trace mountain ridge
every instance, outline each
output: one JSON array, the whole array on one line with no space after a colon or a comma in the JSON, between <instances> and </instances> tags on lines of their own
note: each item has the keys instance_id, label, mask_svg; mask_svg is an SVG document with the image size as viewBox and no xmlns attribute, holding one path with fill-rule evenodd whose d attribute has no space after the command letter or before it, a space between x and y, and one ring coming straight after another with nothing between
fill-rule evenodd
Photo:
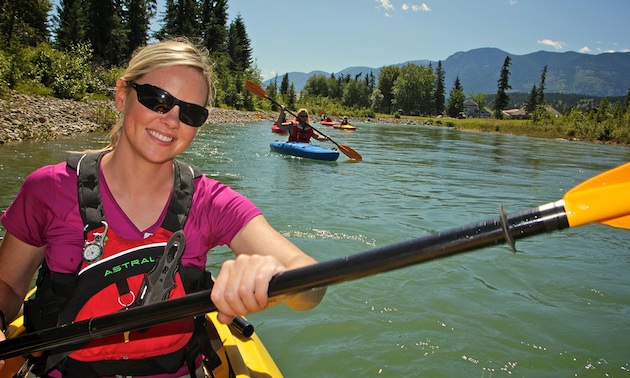
<instances>
[{"instance_id":1,"label":"mountain ridge","mask_svg":"<svg viewBox=\"0 0 630 378\"><path fill-rule=\"evenodd\" d=\"M565 93L604 97L625 96L630 88L630 52L603 53L595 55L573 52L559 52L539 51L522 55L512 54L497 48L483 47L471 50L456 52L441 62L445 72L445 86L449 92L453 85L455 78L459 77L465 93L495 93L497 89L497 81L506 56L510 56L511 60L509 82L512 87L511 92L529 93L534 85L538 86L544 65L548 66L545 83L545 93ZM329 76L333 73L319 70L308 72L288 72L289 79L294 85L296 92L300 92L309 78L316 74ZM371 72L378 78L381 67L353 66L334 73L335 77L350 75L351 79L360 74L365 75ZM436 69L438 62L424 59L408 61L391 65L402 66L411 63L425 66L431 64ZM263 81L265 86L277 79L279 85L284 75L279 76Z\"/></svg>"}]
</instances>

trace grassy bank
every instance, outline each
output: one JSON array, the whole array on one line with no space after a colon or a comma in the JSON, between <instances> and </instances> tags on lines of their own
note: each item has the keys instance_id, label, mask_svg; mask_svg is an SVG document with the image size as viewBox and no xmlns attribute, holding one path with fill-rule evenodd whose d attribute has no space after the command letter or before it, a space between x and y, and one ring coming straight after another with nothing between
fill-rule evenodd
<instances>
[{"instance_id":1,"label":"grassy bank","mask_svg":"<svg viewBox=\"0 0 630 378\"><path fill-rule=\"evenodd\" d=\"M534 122L530 120L507 120L475 118L459 119L412 116L403 116L396 118L390 115L378 114L377 118L382 121L390 123L407 123L443 126L463 130L520 135L535 137L586 141L596 143L606 143L630 146L630 123L624 122L618 122L611 128L610 123L590 121L578 122L574 119L565 116L546 122Z\"/></svg>"}]
</instances>

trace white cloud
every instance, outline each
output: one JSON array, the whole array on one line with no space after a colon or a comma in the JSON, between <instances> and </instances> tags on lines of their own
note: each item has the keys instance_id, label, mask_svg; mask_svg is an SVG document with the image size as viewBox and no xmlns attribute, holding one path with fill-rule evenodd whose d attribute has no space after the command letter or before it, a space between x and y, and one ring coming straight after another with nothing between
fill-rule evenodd
<instances>
[{"instance_id":1,"label":"white cloud","mask_svg":"<svg viewBox=\"0 0 630 378\"><path fill-rule=\"evenodd\" d=\"M587 46L586 46L582 47L582 48L578 50L578 52L583 53L587 53L591 52L591 49Z\"/></svg>"},{"instance_id":2,"label":"white cloud","mask_svg":"<svg viewBox=\"0 0 630 378\"><path fill-rule=\"evenodd\" d=\"M420 5L412 4L414 5L409 5L405 3L405 4L402 5L403 10L408 11L406 10L410 10L414 12L420 12L418 11L428 12L432 10L425 4L427 3L423 3Z\"/></svg>"},{"instance_id":3,"label":"white cloud","mask_svg":"<svg viewBox=\"0 0 630 378\"><path fill-rule=\"evenodd\" d=\"M516 0L508 0L507 3L507 5L514 6L519 2Z\"/></svg>"},{"instance_id":4,"label":"white cloud","mask_svg":"<svg viewBox=\"0 0 630 378\"><path fill-rule=\"evenodd\" d=\"M554 48L558 50L563 48L565 47L565 43L564 42L549 40L551 39L544 39L542 40L538 40L537 43L540 44L549 46Z\"/></svg>"},{"instance_id":5,"label":"white cloud","mask_svg":"<svg viewBox=\"0 0 630 378\"><path fill-rule=\"evenodd\" d=\"M388 10L393 10L394 8L394 7L389 0L376 0L383 9Z\"/></svg>"}]
</instances>

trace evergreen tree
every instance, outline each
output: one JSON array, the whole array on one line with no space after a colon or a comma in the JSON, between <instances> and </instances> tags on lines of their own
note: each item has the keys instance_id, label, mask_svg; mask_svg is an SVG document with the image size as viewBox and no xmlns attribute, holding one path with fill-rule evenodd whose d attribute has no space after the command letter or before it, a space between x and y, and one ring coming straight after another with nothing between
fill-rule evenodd
<instances>
[{"instance_id":1,"label":"evergreen tree","mask_svg":"<svg viewBox=\"0 0 630 378\"><path fill-rule=\"evenodd\" d=\"M459 118L460 114L464 109L465 94L459 78L457 75L453 87L449 95L447 110L448 116L454 118Z\"/></svg>"},{"instance_id":2,"label":"evergreen tree","mask_svg":"<svg viewBox=\"0 0 630 378\"><path fill-rule=\"evenodd\" d=\"M498 90L493 102L493 113L495 118L501 119L503 118L503 114L502 110L506 109L509 104L509 97L506 91L512 88L509 84L509 76L510 74L509 67L511 63L511 58L507 55L505 59L500 73L500 77L498 81Z\"/></svg>"},{"instance_id":3,"label":"evergreen tree","mask_svg":"<svg viewBox=\"0 0 630 378\"><path fill-rule=\"evenodd\" d=\"M127 42L126 55L131 56L132 54L138 47L146 45L149 38L149 28L151 19L156 15L157 9L157 0L125 0L127 9L125 22L126 28L126 38Z\"/></svg>"},{"instance_id":4,"label":"evergreen tree","mask_svg":"<svg viewBox=\"0 0 630 378\"><path fill-rule=\"evenodd\" d=\"M266 91L270 99L272 99L276 101L278 97L277 96L278 89L277 82L277 75L274 80L269 82L271 83L266 87ZM278 110L278 106L273 102L270 103L272 103L271 107L272 111L276 111Z\"/></svg>"},{"instance_id":5,"label":"evergreen tree","mask_svg":"<svg viewBox=\"0 0 630 378\"><path fill-rule=\"evenodd\" d=\"M343 94L343 89L344 85L342 77L335 77L334 73L331 73L331 75L329 81L329 88L328 92L331 99L341 99Z\"/></svg>"},{"instance_id":6,"label":"evergreen tree","mask_svg":"<svg viewBox=\"0 0 630 378\"><path fill-rule=\"evenodd\" d=\"M364 108L369 106L369 90L367 85L365 81L358 78L349 82L344 88L343 94L342 101L345 106L350 107Z\"/></svg>"},{"instance_id":7,"label":"evergreen tree","mask_svg":"<svg viewBox=\"0 0 630 378\"><path fill-rule=\"evenodd\" d=\"M86 17L87 21L86 25L87 39L91 44L93 49L94 57L101 62L105 62L108 56L108 51L111 41L112 33L114 26L114 2L111 0L87 0L85 4Z\"/></svg>"},{"instance_id":8,"label":"evergreen tree","mask_svg":"<svg viewBox=\"0 0 630 378\"><path fill-rule=\"evenodd\" d=\"M538 88L537 99L536 103L540 106L544 106L545 104L545 94L544 94L546 75L548 66L546 65L545 65L541 74L539 87Z\"/></svg>"},{"instance_id":9,"label":"evergreen tree","mask_svg":"<svg viewBox=\"0 0 630 378\"><path fill-rule=\"evenodd\" d=\"M435 73L436 77L433 104L434 102L434 110L433 114L439 115L444 112L445 102L445 72L443 68L442 61L438 61L438 64Z\"/></svg>"},{"instance_id":10,"label":"evergreen tree","mask_svg":"<svg viewBox=\"0 0 630 378\"><path fill-rule=\"evenodd\" d=\"M159 39L164 39L184 36L194 40L195 38L199 37L199 30L201 30L200 19L198 9L198 4L196 0L166 0L163 20L163 27L154 36Z\"/></svg>"},{"instance_id":11,"label":"evergreen tree","mask_svg":"<svg viewBox=\"0 0 630 378\"><path fill-rule=\"evenodd\" d=\"M376 85L376 78L372 71L370 71L369 75L366 75L366 85L367 85L370 92L371 92L375 89Z\"/></svg>"},{"instance_id":12,"label":"evergreen tree","mask_svg":"<svg viewBox=\"0 0 630 378\"><path fill-rule=\"evenodd\" d=\"M288 97L287 101L287 105L288 109L294 109L296 104L296 93L295 88L293 83L291 83L288 90L287 97Z\"/></svg>"},{"instance_id":13,"label":"evergreen tree","mask_svg":"<svg viewBox=\"0 0 630 378\"><path fill-rule=\"evenodd\" d=\"M227 25L228 16L227 12L228 8L227 0L204 0L202 6L201 25L202 23L202 36L205 46L211 54L222 53L227 52L227 38L228 34Z\"/></svg>"},{"instance_id":14,"label":"evergreen tree","mask_svg":"<svg viewBox=\"0 0 630 378\"><path fill-rule=\"evenodd\" d=\"M531 113L535 111L538 105L539 92L536 86L534 85L526 101L525 106L525 110L526 112Z\"/></svg>"},{"instance_id":15,"label":"evergreen tree","mask_svg":"<svg viewBox=\"0 0 630 378\"><path fill-rule=\"evenodd\" d=\"M0 47L17 46L34 46L41 42L47 42L49 38L48 27L48 13L52 7L49 1L41 0L0 0Z\"/></svg>"},{"instance_id":16,"label":"evergreen tree","mask_svg":"<svg viewBox=\"0 0 630 378\"><path fill-rule=\"evenodd\" d=\"M285 96L288 94L289 90L290 83L289 80L288 73L285 73L281 82L279 92L280 95Z\"/></svg>"},{"instance_id":17,"label":"evergreen tree","mask_svg":"<svg viewBox=\"0 0 630 378\"><path fill-rule=\"evenodd\" d=\"M246 31L245 25L240 14L239 13L230 25L228 32L228 51L231 62L231 70L234 72L243 72L250 68L252 61L252 54L251 43Z\"/></svg>"},{"instance_id":18,"label":"evergreen tree","mask_svg":"<svg viewBox=\"0 0 630 378\"><path fill-rule=\"evenodd\" d=\"M54 30L56 37L55 43L58 48L69 52L72 46L86 41L87 36L85 16L81 0L60 0L60 4L56 7L57 15L52 19L56 25Z\"/></svg>"}]
</instances>

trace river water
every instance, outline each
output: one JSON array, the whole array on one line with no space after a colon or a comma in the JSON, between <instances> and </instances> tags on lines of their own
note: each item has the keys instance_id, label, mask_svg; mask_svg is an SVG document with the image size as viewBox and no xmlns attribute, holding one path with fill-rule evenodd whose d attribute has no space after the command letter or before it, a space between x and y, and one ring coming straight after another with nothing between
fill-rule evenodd
<instances>
[{"instance_id":1,"label":"river water","mask_svg":"<svg viewBox=\"0 0 630 378\"><path fill-rule=\"evenodd\" d=\"M309 312L295 312L282 305L248 317L286 377L508 377L630 377L630 231L593 224L517 241L516 255L506 246L491 247L333 286L320 306ZM273 226L320 262L496 217L502 204L510 214L557 200L568 190L596 174L630 161L630 148L624 147L460 131L444 127L358 123L358 131L349 132L318 126L339 143L349 146L364 156L362 162L352 162L343 155L333 164L270 153L269 143L277 138L266 121L261 123L204 126L183 159L199 166L207 175L228 184L255 201ZM25 176L35 168L65 159L65 151L101 147L105 136L96 134L45 142L0 146L0 208L7 207ZM232 253L223 246L211 252L209 268L216 272L221 262Z\"/></svg>"}]
</instances>

